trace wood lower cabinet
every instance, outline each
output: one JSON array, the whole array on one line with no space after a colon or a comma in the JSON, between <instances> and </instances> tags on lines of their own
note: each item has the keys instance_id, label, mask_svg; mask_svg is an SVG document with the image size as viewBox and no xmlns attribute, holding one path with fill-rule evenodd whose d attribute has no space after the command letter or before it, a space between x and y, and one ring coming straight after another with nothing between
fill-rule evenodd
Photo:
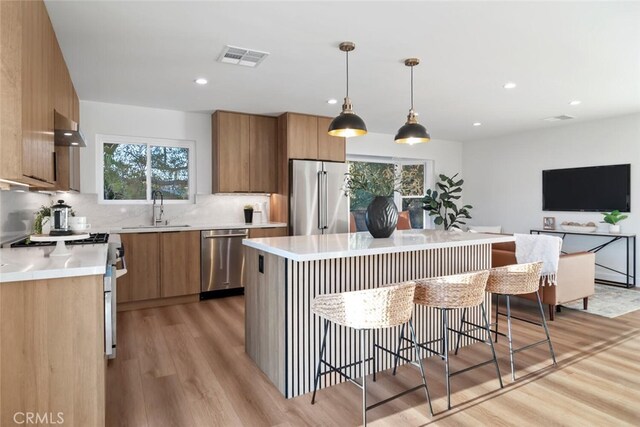
<instances>
[{"instance_id":1,"label":"wood lower cabinet","mask_svg":"<svg viewBox=\"0 0 640 427\"><path fill-rule=\"evenodd\" d=\"M272 117L222 111L216 111L212 116L212 188L214 193L250 192L269 193L277 191L277 119Z\"/></svg>"},{"instance_id":2,"label":"wood lower cabinet","mask_svg":"<svg viewBox=\"0 0 640 427\"><path fill-rule=\"evenodd\" d=\"M102 275L87 276L0 283L0 343L0 426L26 425L105 426L105 377L106 361L104 351L104 292ZM37 422L26 422L24 412L36 413L41 417L48 416L48 420Z\"/></svg>"},{"instance_id":3,"label":"wood lower cabinet","mask_svg":"<svg viewBox=\"0 0 640 427\"><path fill-rule=\"evenodd\" d=\"M161 297L170 297L194 294L200 293L200 231L188 231L186 232L170 232L160 233L160 293Z\"/></svg>"},{"instance_id":4,"label":"wood lower cabinet","mask_svg":"<svg viewBox=\"0 0 640 427\"><path fill-rule=\"evenodd\" d=\"M287 227L270 227L268 228L253 228L249 229L249 238L256 238L273 237L288 236L288 231Z\"/></svg>"},{"instance_id":5,"label":"wood lower cabinet","mask_svg":"<svg viewBox=\"0 0 640 427\"><path fill-rule=\"evenodd\" d=\"M117 303L159 298L161 296L160 289L160 271L159 267L160 255L160 233L122 233L120 237L125 250L125 256L128 273L117 280Z\"/></svg>"},{"instance_id":6,"label":"wood lower cabinet","mask_svg":"<svg viewBox=\"0 0 640 427\"><path fill-rule=\"evenodd\" d=\"M124 233L120 235L125 251L128 272L117 281L117 302L121 303L198 294L200 289L200 231L181 231L177 232Z\"/></svg>"}]
</instances>

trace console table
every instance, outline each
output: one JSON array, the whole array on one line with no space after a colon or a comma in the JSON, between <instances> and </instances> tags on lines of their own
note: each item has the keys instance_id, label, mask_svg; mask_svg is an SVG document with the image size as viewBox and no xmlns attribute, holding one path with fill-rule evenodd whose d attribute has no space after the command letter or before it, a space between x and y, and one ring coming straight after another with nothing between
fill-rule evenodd
<instances>
[{"instance_id":1,"label":"console table","mask_svg":"<svg viewBox=\"0 0 640 427\"><path fill-rule=\"evenodd\" d=\"M620 271L605 265L600 264L596 262L598 266L605 269L625 276L626 281L622 282L596 278L595 282L608 285L619 286L627 288L631 288L636 286L636 234L625 234L621 233L615 234L603 232L578 232L561 230L531 229L529 234L539 234L544 233L561 235L564 241L567 235L598 237L602 237L608 240L591 248L587 249L588 252L596 253L616 242L623 241L626 243L626 271Z\"/></svg>"}]
</instances>

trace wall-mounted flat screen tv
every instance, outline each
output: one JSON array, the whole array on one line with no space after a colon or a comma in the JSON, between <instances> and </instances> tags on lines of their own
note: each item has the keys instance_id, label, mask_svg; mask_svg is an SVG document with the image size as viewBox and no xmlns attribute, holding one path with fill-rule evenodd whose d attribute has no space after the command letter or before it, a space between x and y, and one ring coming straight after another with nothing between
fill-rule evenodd
<instances>
[{"instance_id":1,"label":"wall-mounted flat screen tv","mask_svg":"<svg viewBox=\"0 0 640 427\"><path fill-rule=\"evenodd\" d=\"M620 165L613 165L564 169L544 170L542 174L543 188L543 211L589 211L600 212L616 210L623 212L630 212L630 163Z\"/></svg>"}]
</instances>

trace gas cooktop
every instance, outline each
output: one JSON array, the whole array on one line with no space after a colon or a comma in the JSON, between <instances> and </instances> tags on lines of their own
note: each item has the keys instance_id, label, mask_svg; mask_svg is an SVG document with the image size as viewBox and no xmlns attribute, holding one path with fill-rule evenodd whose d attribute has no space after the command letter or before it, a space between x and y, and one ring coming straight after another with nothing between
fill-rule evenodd
<instances>
[{"instance_id":1,"label":"gas cooktop","mask_svg":"<svg viewBox=\"0 0 640 427\"><path fill-rule=\"evenodd\" d=\"M89 238L80 240L67 241L65 245L79 245L96 244L100 244L107 243L109 238L109 233L91 233ZM28 247L56 246L56 242L32 242L27 238L20 241L11 244L11 248Z\"/></svg>"}]
</instances>

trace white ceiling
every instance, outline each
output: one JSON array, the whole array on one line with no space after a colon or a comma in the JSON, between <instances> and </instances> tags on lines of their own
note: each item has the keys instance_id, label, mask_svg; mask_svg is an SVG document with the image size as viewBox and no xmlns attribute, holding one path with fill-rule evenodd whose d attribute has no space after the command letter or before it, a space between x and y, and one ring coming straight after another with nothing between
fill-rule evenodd
<instances>
[{"instance_id":1,"label":"white ceiling","mask_svg":"<svg viewBox=\"0 0 640 427\"><path fill-rule=\"evenodd\" d=\"M332 116L338 114L344 91L344 55L336 47L341 40L355 41L357 48L350 56L351 94L355 111L365 120L370 131L394 134L405 120L409 104L409 71L401 61L414 55L423 61L415 70L416 109L433 138L466 141L560 124L541 121L546 117L564 114L577 116L568 123L640 111L640 2L324 2L185 2L73 2L46 0L46 4L80 99L190 111L232 110L268 114L293 111ZM256 69L215 62L225 44L271 52L269 57ZM209 84L201 87L192 83L196 77L207 77ZM506 81L517 82L517 88L509 91L501 88ZM583 101L578 107L567 105L574 98ZM339 105L327 105L328 98L338 98ZM481 127L473 127L472 122L483 122Z\"/></svg>"}]
</instances>

